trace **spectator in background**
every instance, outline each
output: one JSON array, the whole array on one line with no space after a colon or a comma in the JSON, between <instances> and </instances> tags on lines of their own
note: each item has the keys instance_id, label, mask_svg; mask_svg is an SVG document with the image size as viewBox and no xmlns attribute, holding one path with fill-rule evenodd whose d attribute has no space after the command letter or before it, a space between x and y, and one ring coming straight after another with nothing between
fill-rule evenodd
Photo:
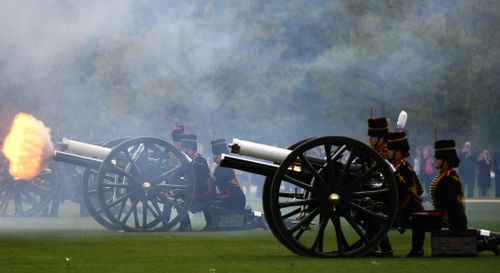
<instances>
[{"instance_id":1,"label":"spectator in background","mask_svg":"<svg viewBox=\"0 0 500 273\"><path fill-rule=\"evenodd\" d=\"M429 145L425 145L423 149L423 155L421 163L421 167L420 172L421 176L420 178L424 192L423 193L428 195L430 188L430 184L432 181L434 177L434 166L432 152L432 147Z\"/></svg>"},{"instance_id":2,"label":"spectator in background","mask_svg":"<svg viewBox=\"0 0 500 273\"><path fill-rule=\"evenodd\" d=\"M416 175L420 178L421 172L422 157L422 153L420 148L416 148L415 153L415 155L413 159L413 169Z\"/></svg>"},{"instance_id":3,"label":"spectator in background","mask_svg":"<svg viewBox=\"0 0 500 273\"><path fill-rule=\"evenodd\" d=\"M484 149L480 154L478 157L477 161L478 167L478 184L480 191L480 197L484 197L488 195L489 188L491 187L491 158L490 154L488 150Z\"/></svg>"},{"instance_id":4,"label":"spectator in background","mask_svg":"<svg viewBox=\"0 0 500 273\"><path fill-rule=\"evenodd\" d=\"M500 149L499 149L495 152L493 160L493 166L492 168L495 174L495 196L496 198L500 198Z\"/></svg>"},{"instance_id":5,"label":"spectator in background","mask_svg":"<svg viewBox=\"0 0 500 273\"><path fill-rule=\"evenodd\" d=\"M473 198L474 194L475 180L475 173L476 155L472 152L471 143L470 141L466 141L463 146L462 150L459 154L459 158L461 162L459 170L460 176L464 184L466 191L467 198Z\"/></svg>"}]
</instances>

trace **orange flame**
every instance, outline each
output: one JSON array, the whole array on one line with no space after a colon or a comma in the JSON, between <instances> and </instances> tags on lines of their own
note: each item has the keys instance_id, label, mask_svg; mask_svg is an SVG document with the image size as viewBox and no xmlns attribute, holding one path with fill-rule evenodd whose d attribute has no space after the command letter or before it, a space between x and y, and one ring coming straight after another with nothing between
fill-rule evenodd
<instances>
[{"instance_id":1,"label":"orange flame","mask_svg":"<svg viewBox=\"0 0 500 273\"><path fill-rule=\"evenodd\" d=\"M53 145L50 139L50 129L44 126L43 122L39 121L29 114L23 113L18 113L15 117L10 131L4 140L2 151L9 161L9 173L14 177L18 179L29 180L36 176L47 162L53 153Z\"/></svg>"}]
</instances>

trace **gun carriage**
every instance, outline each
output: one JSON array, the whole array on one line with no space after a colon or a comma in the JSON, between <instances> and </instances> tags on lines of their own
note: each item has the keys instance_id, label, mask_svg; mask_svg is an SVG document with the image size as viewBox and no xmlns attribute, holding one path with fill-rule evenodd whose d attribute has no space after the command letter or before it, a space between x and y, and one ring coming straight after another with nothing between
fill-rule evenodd
<instances>
[{"instance_id":1,"label":"gun carriage","mask_svg":"<svg viewBox=\"0 0 500 273\"><path fill-rule=\"evenodd\" d=\"M387 234L394 220L397 206L397 189L390 165L371 148L361 142L347 137L328 136L307 139L293 145L286 149L235 139L231 145L231 152L242 156L224 155L220 165L266 176L262 201L267 224L276 238L286 247L299 255L323 257L354 257L364 255L373 249Z\"/></svg>"},{"instance_id":2,"label":"gun carriage","mask_svg":"<svg viewBox=\"0 0 500 273\"><path fill-rule=\"evenodd\" d=\"M181 219L187 215L194 198L194 181L189 158L169 143L161 139L149 137L139 137L130 139L120 139L108 142L102 146L90 144L68 139L63 139L59 142L51 157L52 161L62 162L84 167L85 171L82 182L83 200L90 214L102 225L111 229L120 229L130 231L148 231L167 230L179 223ZM30 181L18 181L11 179L10 187L24 188L15 192L11 191L3 196L4 215L28 216L33 215L47 208L48 204L56 191L57 183L55 178L46 176L54 173L49 169L45 169L47 174L42 173ZM30 204L31 209L26 210L26 204Z\"/></svg>"}]
</instances>

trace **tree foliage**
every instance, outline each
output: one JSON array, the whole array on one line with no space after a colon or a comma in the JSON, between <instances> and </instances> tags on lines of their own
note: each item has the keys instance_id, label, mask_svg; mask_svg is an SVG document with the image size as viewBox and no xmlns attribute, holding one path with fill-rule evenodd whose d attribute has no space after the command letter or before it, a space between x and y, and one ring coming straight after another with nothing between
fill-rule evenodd
<instances>
[{"instance_id":1,"label":"tree foliage","mask_svg":"<svg viewBox=\"0 0 500 273\"><path fill-rule=\"evenodd\" d=\"M481 146L491 148L499 146L500 87L500 31L495 31L500 24L500 5L499 1L435 0L413 1L390 0L386 1L226 1L204 0L183 2L175 1L143 0L131 2L129 15L120 27L115 26L108 36L97 35L83 43L85 50L71 60L79 74L41 87L40 93L50 93L59 98L55 107L50 106L53 101L21 101L11 91L25 85L4 81L0 86L3 104L15 103L1 113L3 118L22 108L29 108L58 128L82 134L91 128L101 139L128 135L154 135L167 138L169 126L177 119L185 124L189 131L199 134L200 138L208 141L210 129L218 137L239 137L285 146L306 137L317 135L345 135L365 139L369 107L374 107L374 114L389 117L394 125L400 110L409 112L408 130L414 145L434 142L434 128L439 128L442 137L453 138L459 143L469 139ZM78 118L78 122L61 114L60 104L70 107ZM63 99L67 92L79 92L80 96ZM8 79L8 75L2 71L1 77Z\"/></svg>"}]
</instances>

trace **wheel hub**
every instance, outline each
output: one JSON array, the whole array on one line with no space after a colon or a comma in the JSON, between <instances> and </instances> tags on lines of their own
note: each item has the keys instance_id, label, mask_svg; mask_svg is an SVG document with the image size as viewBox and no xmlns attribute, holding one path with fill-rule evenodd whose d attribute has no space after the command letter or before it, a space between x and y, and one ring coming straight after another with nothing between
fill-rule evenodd
<instances>
[{"instance_id":1,"label":"wheel hub","mask_svg":"<svg viewBox=\"0 0 500 273\"><path fill-rule=\"evenodd\" d=\"M151 190L152 184L150 182L146 181L142 184L142 187L145 192L149 192Z\"/></svg>"},{"instance_id":2,"label":"wheel hub","mask_svg":"<svg viewBox=\"0 0 500 273\"><path fill-rule=\"evenodd\" d=\"M340 204L341 199L339 194L335 193L331 193L328 198L328 200L331 204L336 205Z\"/></svg>"}]
</instances>

